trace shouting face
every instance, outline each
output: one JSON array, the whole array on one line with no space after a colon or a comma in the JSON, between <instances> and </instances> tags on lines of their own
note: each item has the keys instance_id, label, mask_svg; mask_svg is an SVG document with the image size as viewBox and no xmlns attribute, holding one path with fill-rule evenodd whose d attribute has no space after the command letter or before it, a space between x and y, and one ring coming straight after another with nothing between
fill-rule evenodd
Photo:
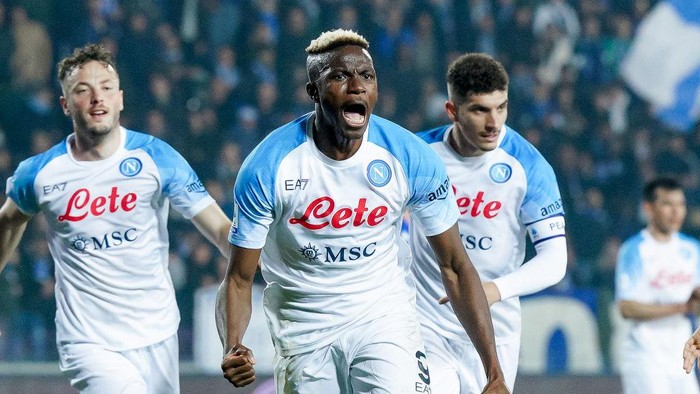
<instances>
[{"instance_id":1,"label":"shouting face","mask_svg":"<svg viewBox=\"0 0 700 394\"><path fill-rule=\"evenodd\" d=\"M359 46L353 45L345 45L322 55L317 68L311 75L315 79L307 84L307 91L316 103L317 124L321 127L320 132L335 145L341 146L350 142L351 145L359 144L366 129L370 115L377 100L377 82L372 60L368 52Z\"/></svg>"}]
</instances>

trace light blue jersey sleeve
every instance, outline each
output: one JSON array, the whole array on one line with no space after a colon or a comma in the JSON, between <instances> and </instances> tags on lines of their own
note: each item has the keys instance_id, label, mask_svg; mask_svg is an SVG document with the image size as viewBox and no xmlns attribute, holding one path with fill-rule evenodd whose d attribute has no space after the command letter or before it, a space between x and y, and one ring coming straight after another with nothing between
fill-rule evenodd
<instances>
[{"instance_id":1,"label":"light blue jersey sleeve","mask_svg":"<svg viewBox=\"0 0 700 394\"><path fill-rule=\"evenodd\" d=\"M167 143L155 137L134 131L128 131L125 147L127 150L142 149L152 158L158 170L161 180L161 188L164 196L168 197L173 208L183 215L186 219L190 219L213 201L200 179L184 157Z\"/></svg>"},{"instance_id":2,"label":"light blue jersey sleeve","mask_svg":"<svg viewBox=\"0 0 700 394\"><path fill-rule=\"evenodd\" d=\"M501 147L520 162L526 174L527 188L521 208L521 217L523 222L528 225L549 217L564 215L563 205L555 174L551 166L536 148L518 133L509 128L506 138Z\"/></svg>"},{"instance_id":3,"label":"light blue jersey sleeve","mask_svg":"<svg viewBox=\"0 0 700 394\"><path fill-rule=\"evenodd\" d=\"M679 233L680 238L687 243L693 248L694 256L696 256L696 266L694 282L693 282L696 287L700 287L700 242L695 238L683 233Z\"/></svg>"},{"instance_id":4,"label":"light blue jersey sleeve","mask_svg":"<svg viewBox=\"0 0 700 394\"><path fill-rule=\"evenodd\" d=\"M277 171L282 160L287 154L305 141L304 125L308 114L274 131L261 142L245 160L240 170L234 186L234 210L231 230L229 234L229 242L237 246L252 249L259 249L264 246L270 226L275 218L275 182Z\"/></svg>"},{"instance_id":5,"label":"light blue jersey sleeve","mask_svg":"<svg viewBox=\"0 0 700 394\"><path fill-rule=\"evenodd\" d=\"M378 132L371 134L370 141L385 148L393 154L401 164L404 169L410 189L408 204L412 217L420 222L427 236L437 235L447 230L457 221L459 214L451 184L442 161L434 150L424 141L409 131L389 121L373 115L374 125Z\"/></svg>"},{"instance_id":6,"label":"light blue jersey sleeve","mask_svg":"<svg viewBox=\"0 0 700 394\"><path fill-rule=\"evenodd\" d=\"M637 234L623 243L618 253L615 278L615 300L635 300L639 298L638 294L643 277L642 262L639 251L642 238L641 234Z\"/></svg>"},{"instance_id":7,"label":"light blue jersey sleeve","mask_svg":"<svg viewBox=\"0 0 700 394\"><path fill-rule=\"evenodd\" d=\"M13 176L8 179L6 185L7 196L13 200L21 211L28 215L33 215L39 212L40 209L35 191L35 179L40 170L46 166L53 159L67 153L65 139L59 143L43 153L25 160L20 163Z\"/></svg>"}]
</instances>

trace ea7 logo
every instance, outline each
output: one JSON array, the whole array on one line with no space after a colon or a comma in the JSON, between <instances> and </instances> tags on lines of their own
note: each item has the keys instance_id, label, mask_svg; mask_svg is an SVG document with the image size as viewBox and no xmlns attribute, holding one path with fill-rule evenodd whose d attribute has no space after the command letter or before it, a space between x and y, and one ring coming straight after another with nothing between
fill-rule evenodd
<instances>
[{"instance_id":1,"label":"ea7 logo","mask_svg":"<svg viewBox=\"0 0 700 394\"><path fill-rule=\"evenodd\" d=\"M434 191L429 193L428 196L428 200L430 201L439 200L443 200L447 197L447 193L449 190L449 183L450 185L449 179L445 179L443 183Z\"/></svg>"},{"instance_id":2,"label":"ea7 logo","mask_svg":"<svg viewBox=\"0 0 700 394\"><path fill-rule=\"evenodd\" d=\"M44 195L47 195L55 191L65 191L65 188L67 184L67 182L64 182L52 185L48 185L42 186L42 188Z\"/></svg>"},{"instance_id":3,"label":"ea7 logo","mask_svg":"<svg viewBox=\"0 0 700 394\"><path fill-rule=\"evenodd\" d=\"M284 186L286 191L299 190L305 190L306 187L309 181L309 179L298 179L294 180L290 179L286 179L285 181L284 179Z\"/></svg>"}]
</instances>

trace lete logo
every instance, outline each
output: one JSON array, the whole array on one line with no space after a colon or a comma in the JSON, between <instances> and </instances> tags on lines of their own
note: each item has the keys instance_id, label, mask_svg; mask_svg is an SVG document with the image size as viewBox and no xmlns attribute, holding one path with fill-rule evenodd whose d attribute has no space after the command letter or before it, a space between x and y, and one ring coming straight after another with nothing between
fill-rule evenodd
<instances>
[{"instance_id":1,"label":"lete logo","mask_svg":"<svg viewBox=\"0 0 700 394\"><path fill-rule=\"evenodd\" d=\"M66 210L63 214L58 216L58 221L68 221L75 222L83 220L90 214L94 216L99 216L108 211L112 213L116 212L120 209L126 212L133 210L136 205L137 196L136 193L130 192L123 195L119 195L117 187L112 187L109 195L105 196L91 196L90 191L86 188L82 188L75 191L69 199Z\"/></svg>"},{"instance_id":2,"label":"lete logo","mask_svg":"<svg viewBox=\"0 0 700 394\"><path fill-rule=\"evenodd\" d=\"M380 206L376 207L371 210L366 206L367 198L360 198L356 207L352 208L348 207L335 208L335 202L330 196L324 196L316 199L311 202L301 217L297 218L290 218L289 224L298 224L308 229L313 231L322 229L330 224L334 228L339 229L347 226L351 224L356 227L366 224L370 226L375 226L381 223L384 219L388 211L388 206Z\"/></svg>"},{"instance_id":3,"label":"lete logo","mask_svg":"<svg viewBox=\"0 0 700 394\"><path fill-rule=\"evenodd\" d=\"M502 207L502 203L496 200L488 201L484 200L484 191L478 191L474 197L470 198L465 196L456 198L459 210L462 215L468 215L475 217L482 215L488 219L494 218L498 213ZM453 185L453 191L456 195L458 194L457 190Z\"/></svg>"}]
</instances>

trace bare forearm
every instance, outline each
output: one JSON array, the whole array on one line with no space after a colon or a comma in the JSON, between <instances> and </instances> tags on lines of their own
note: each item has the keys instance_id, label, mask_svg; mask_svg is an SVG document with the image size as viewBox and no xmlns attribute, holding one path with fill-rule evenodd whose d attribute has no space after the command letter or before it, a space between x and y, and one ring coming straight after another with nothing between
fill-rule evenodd
<instances>
[{"instance_id":1,"label":"bare forearm","mask_svg":"<svg viewBox=\"0 0 700 394\"><path fill-rule=\"evenodd\" d=\"M495 350L494 332L488 304L477 272L471 264L461 264L458 272L443 269L443 282L456 315L471 339L481 358L488 376L494 377L494 373L500 376L501 372Z\"/></svg>"},{"instance_id":2,"label":"bare forearm","mask_svg":"<svg viewBox=\"0 0 700 394\"><path fill-rule=\"evenodd\" d=\"M0 228L4 228L0 232L0 272L2 272L7 262L15 251L25 229L27 223L23 223L18 231L9 231L0 224Z\"/></svg>"},{"instance_id":3,"label":"bare forearm","mask_svg":"<svg viewBox=\"0 0 700 394\"><path fill-rule=\"evenodd\" d=\"M245 281L228 278L220 285L217 295L216 306L216 321L218 333L224 349L224 353L228 352L232 347L242 342L243 337L250 321L252 311L251 298L251 290L252 284Z\"/></svg>"},{"instance_id":4,"label":"bare forearm","mask_svg":"<svg viewBox=\"0 0 700 394\"><path fill-rule=\"evenodd\" d=\"M232 222L229 220L221 209L216 203L213 203L191 219L196 227L210 242L216 246L222 255L228 259L231 254L231 245L228 240L228 233Z\"/></svg>"},{"instance_id":5,"label":"bare forearm","mask_svg":"<svg viewBox=\"0 0 700 394\"><path fill-rule=\"evenodd\" d=\"M0 209L0 273L16 249L26 228L27 223L30 217L22 214L11 199L7 199L5 203Z\"/></svg>"},{"instance_id":6,"label":"bare forearm","mask_svg":"<svg viewBox=\"0 0 700 394\"><path fill-rule=\"evenodd\" d=\"M686 303L668 304L654 304L642 303L634 301L623 300L619 302L619 308L622 315L625 319L643 320L652 320L685 313L688 311L688 307Z\"/></svg>"}]
</instances>

